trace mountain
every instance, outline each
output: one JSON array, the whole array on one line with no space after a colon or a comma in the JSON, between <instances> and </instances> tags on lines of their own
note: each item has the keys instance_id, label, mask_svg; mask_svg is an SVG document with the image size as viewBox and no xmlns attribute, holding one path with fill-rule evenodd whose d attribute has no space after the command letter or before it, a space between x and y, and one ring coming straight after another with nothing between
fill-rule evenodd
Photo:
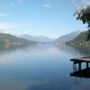
<instances>
[{"instance_id":1,"label":"mountain","mask_svg":"<svg viewBox=\"0 0 90 90\"><path fill-rule=\"evenodd\" d=\"M88 32L86 31L84 32L82 32L74 39L71 41L86 41L87 39Z\"/></svg>"},{"instance_id":2,"label":"mountain","mask_svg":"<svg viewBox=\"0 0 90 90\"><path fill-rule=\"evenodd\" d=\"M76 31L71 33L70 33L62 36L55 40L55 42L59 42L63 43L71 40L77 37L80 33L80 31Z\"/></svg>"},{"instance_id":3,"label":"mountain","mask_svg":"<svg viewBox=\"0 0 90 90\"><path fill-rule=\"evenodd\" d=\"M53 40L53 39L43 36L33 36L25 34L26 35L20 35L19 37L29 40L30 40L38 42L52 42Z\"/></svg>"},{"instance_id":4,"label":"mountain","mask_svg":"<svg viewBox=\"0 0 90 90\"><path fill-rule=\"evenodd\" d=\"M89 46L90 44L90 40L88 41L87 42L88 31L83 31L85 32L82 32L74 39L66 43L67 44L75 46Z\"/></svg>"},{"instance_id":5,"label":"mountain","mask_svg":"<svg viewBox=\"0 0 90 90\"><path fill-rule=\"evenodd\" d=\"M28 45L36 43L32 41L31 41L21 38L19 38L15 36L8 34L0 33L0 46L3 45L1 46L8 45L19 46L24 45Z\"/></svg>"}]
</instances>

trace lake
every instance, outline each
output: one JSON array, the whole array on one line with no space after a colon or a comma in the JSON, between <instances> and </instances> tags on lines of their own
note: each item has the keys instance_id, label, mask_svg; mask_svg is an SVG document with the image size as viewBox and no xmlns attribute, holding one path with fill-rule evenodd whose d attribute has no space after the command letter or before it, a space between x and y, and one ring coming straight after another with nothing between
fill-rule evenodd
<instances>
[{"instance_id":1,"label":"lake","mask_svg":"<svg viewBox=\"0 0 90 90\"><path fill-rule=\"evenodd\" d=\"M62 45L58 46L49 44L39 44L41 45L37 45L26 47L17 48L7 49L0 49L0 90L90 90L90 79L88 78L82 78L71 76L70 75L73 71L73 65L70 59L75 57L88 56L90 55L90 50L87 46L87 48L81 47L73 47ZM85 67L84 63L83 66L84 67Z\"/></svg>"}]
</instances>

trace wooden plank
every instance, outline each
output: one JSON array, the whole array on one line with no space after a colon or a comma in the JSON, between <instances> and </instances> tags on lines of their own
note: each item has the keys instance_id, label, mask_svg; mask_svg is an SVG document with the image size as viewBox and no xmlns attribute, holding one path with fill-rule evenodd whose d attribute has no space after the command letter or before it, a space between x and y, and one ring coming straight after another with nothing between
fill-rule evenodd
<instances>
[{"instance_id":1,"label":"wooden plank","mask_svg":"<svg viewBox=\"0 0 90 90\"><path fill-rule=\"evenodd\" d=\"M71 61L80 62L90 62L90 57L84 57L82 58L75 58L71 59Z\"/></svg>"}]
</instances>

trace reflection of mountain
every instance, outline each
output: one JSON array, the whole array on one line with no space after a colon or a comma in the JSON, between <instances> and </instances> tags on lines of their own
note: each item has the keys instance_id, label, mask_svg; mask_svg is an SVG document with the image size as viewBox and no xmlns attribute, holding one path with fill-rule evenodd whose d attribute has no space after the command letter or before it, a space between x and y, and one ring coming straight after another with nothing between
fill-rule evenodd
<instances>
[{"instance_id":1,"label":"reflection of mountain","mask_svg":"<svg viewBox=\"0 0 90 90\"><path fill-rule=\"evenodd\" d=\"M8 60L8 55L0 55L0 64L8 64L12 62L14 60Z\"/></svg>"},{"instance_id":2,"label":"reflection of mountain","mask_svg":"<svg viewBox=\"0 0 90 90\"><path fill-rule=\"evenodd\" d=\"M25 39L34 41L39 42L52 42L53 40L53 39L43 36L36 36L26 35L22 35L19 37L24 38L25 38Z\"/></svg>"},{"instance_id":3,"label":"reflection of mountain","mask_svg":"<svg viewBox=\"0 0 90 90\"><path fill-rule=\"evenodd\" d=\"M84 69L80 71L76 71L70 74L70 76L78 77L85 78L90 78L90 68L86 69Z\"/></svg>"},{"instance_id":4,"label":"reflection of mountain","mask_svg":"<svg viewBox=\"0 0 90 90\"><path fill-rule=\"evenodd\" d=\"M83 56L90 56L90 47L88 46L86 47L71 47L74 48L78 53L79 54Z\"/></svg>"},{"instance_id":5,"label":"reflection of mountain","mask_svg":"<svg viewBox=\"0 0 90 90\"><path fill-rule=\"evenodd\" d=\"M58 49L59 50L69 54L73 55L73 57L77 57L86 56L90 56L90 47L89 46L85 47L77 47L65 45L56 45L56 46Z\"/></svg>"}]
</instances>

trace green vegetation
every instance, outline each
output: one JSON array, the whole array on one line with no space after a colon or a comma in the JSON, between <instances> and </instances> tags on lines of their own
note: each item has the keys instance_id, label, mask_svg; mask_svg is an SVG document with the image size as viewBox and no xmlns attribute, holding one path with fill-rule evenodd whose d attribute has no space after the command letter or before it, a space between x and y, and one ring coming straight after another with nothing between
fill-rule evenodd
<instances>
[{"instance_id":1,"label":"green vegetation","mask_svg":"<svg viewBox=\"0 0 90 90\"><path fill-rule=\"evenodd\" d=\"M77 11L76 11L75 15L77 15L77 20L81 20L83 23L84 24L88 24L88 29L89 27L87 37L87 42L90 38L90 6L86 6L88 7L81 8Z\"/></svg>"},{"instance_id":2,"label":"green vegetation","mask_svg":"<svg viewBox=\"0 0 90 90\"><path fill-rule=\"evenodd\" d=\"M90 46L90 6L85 6L87 7L79 8L74 15L77 15L77 20L80 20L84 23L82 24L87 24L88 26L88 31L80 33L80 35L74 39L68 42L65 43L69 45L76 46L77 47L78 46L82 46L80 47L84 46L85 47Z\"/></svg>"},{"instance_id":3,"label":"green vegetation","mask_svg":"<svg viewBox=\"0 0 90 90\"><path fill-rule=\"evenodd\" d=\"M19 38L9 34L6 34L0 33L0 47L4 46L2 47L6 46L4 47L15 46L24 46L34 44L36 42L31 41L21 38Z\"/></svg>"},{"instance_id":4,"label":"green vegetation","mask_svg":"<svg viewBox=\"0 0 90 90\"><path fill-rule=\"evenodd\" d=\"M76 38L68 42L66 42L66 44L74 46L85 46L83 47L88 46L90 46L90 40L86 41L88 33L88 31L86 31L81 33L80 34L80 35L76 37Z\"/></svg>"}]
</instances>

